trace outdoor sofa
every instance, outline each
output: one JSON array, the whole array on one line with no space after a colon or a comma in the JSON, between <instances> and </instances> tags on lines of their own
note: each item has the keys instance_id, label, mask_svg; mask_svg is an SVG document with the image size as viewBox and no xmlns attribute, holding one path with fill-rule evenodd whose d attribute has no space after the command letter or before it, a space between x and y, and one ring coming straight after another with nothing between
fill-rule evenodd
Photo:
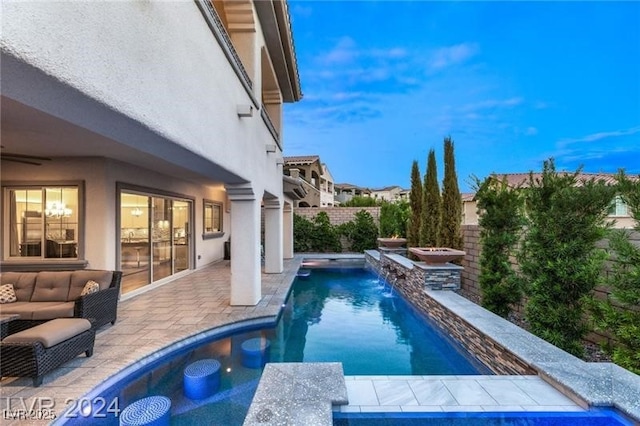
<instances>
[{"instance_id":1,"label":"outdoor sofa","mask_svg":"<svg viewBox=\"0 0 640 426\"><path fill-rule=\"evenodd\" d=\"M92 325L92 329L96 329L110 322L114 324L117 318L117 307L122 275L122 271L94 270L77 270L71 271L10 272L0 273L0 285L12 284L16 301L0 304L0 314L18 314L19 318L11 320L8 324L8 334L12 334L38 325L57 318L83 318L89 320ZM85 294L88 287L92 287L90 294Z\"/></svg>"}]
</instances>

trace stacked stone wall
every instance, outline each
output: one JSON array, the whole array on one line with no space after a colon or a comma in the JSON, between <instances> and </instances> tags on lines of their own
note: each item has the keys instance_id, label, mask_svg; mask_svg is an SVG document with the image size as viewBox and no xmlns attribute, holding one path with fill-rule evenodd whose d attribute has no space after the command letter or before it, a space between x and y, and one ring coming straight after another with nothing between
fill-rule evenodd
<instances>
[{"instance_id":1,"label":"stacked stone wall","mask_svg":"<svg viewBox=\"0 0 640 426\"><path fill-rule=\"evenodd\" d=\"M425 289L425 280L419 278L419 273L410 273L405 266L393 261L383 255L379 255L379 260L365 252L365 259L379 274L384 275L384 270L390 270L395 272L397 278L394 282L394 289L402 294L403 298L413 305L416 309L438 324L464 347L468 351L474 354L478 359L495 373L503 375L524 375L537 374L534 370L519 358L502 346L476 329L473 325L464 320L454 312L446 308L429 296Z\"/></svg>"}]
</instances>

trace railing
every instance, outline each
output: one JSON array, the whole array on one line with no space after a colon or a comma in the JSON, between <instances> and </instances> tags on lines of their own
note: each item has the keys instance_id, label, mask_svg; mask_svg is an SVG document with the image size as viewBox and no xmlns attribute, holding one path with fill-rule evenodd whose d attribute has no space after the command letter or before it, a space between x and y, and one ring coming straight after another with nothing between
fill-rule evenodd
<instances>
[{"instance_id":1,"label":"railing","mask_svg":"<svg viewBox=\"0 0 640 426\"><path fill-rule=\"evenodd\" d=\"M251 99L255 107L258 108L258 102L253 93L253 84L240 59L224 26L210 0L194 0L204 17L207 23L227 58Z\"/></svg>"},{"instance_id":2,"label":"railing","mask_svg":"<svg viewBox=\"0 0 640 426\"><path fill-rule=\"evenodd\" d=\"M283 150L281 144L278 131L276 129L268 114L264 105L261 105L261 116L266 125L275 141L281 151Z\"/></svg>"}]
</instances>

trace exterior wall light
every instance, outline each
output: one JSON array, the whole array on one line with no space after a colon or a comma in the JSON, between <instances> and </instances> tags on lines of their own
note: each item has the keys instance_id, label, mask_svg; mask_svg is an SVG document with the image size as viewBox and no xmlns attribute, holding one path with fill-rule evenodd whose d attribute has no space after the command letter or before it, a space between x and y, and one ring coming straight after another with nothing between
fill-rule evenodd
<instances>
[{"instance_id":1,"label":"exterior wall light","mask_svg":"<svg viewBox=\"0 0 640 426\"><path fill-rule=\"evenodd\" d=\"M237 113L238 117L242 118L251 117L253 116L253 107L252 105L248 105L240 104L242 105L237 105Z\"/></svg>"}]
</instances>

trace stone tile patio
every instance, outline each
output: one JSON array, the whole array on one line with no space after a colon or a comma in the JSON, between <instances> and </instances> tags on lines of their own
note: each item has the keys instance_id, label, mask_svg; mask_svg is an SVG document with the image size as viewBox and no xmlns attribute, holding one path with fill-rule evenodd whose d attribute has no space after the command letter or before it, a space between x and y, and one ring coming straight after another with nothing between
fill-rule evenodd
<instances>
[{"instance_id":1,"label":"stone tile patio","mask_svg":"<svg viewBox=\"0 0 640 426\"><path fill-rule=\"evenodd\" d=\"M0 383L0 413L9 408L18 409L23 401L28 407L33 403L52 404L57 417L61 417L70 404L127 367L140 362L146 357L158 352L177 342L187 342L210 329L249 320L275 320L298 270L301 258L284 261L284 272L280 274L262 274L262 299L256 306L242 307L230 306L229 295L230 272L229 261L223 261L196 271L130 299L121 301L118 310L118 320L114 326L108 325L97 331L94 355L90 358L80 356L44 377L43 384L35 389L30 378L5 378ZM49 420L18 419L14 420L3 418L3 425L36 425L49 424Z\"/></svg>"}]
</instances>

